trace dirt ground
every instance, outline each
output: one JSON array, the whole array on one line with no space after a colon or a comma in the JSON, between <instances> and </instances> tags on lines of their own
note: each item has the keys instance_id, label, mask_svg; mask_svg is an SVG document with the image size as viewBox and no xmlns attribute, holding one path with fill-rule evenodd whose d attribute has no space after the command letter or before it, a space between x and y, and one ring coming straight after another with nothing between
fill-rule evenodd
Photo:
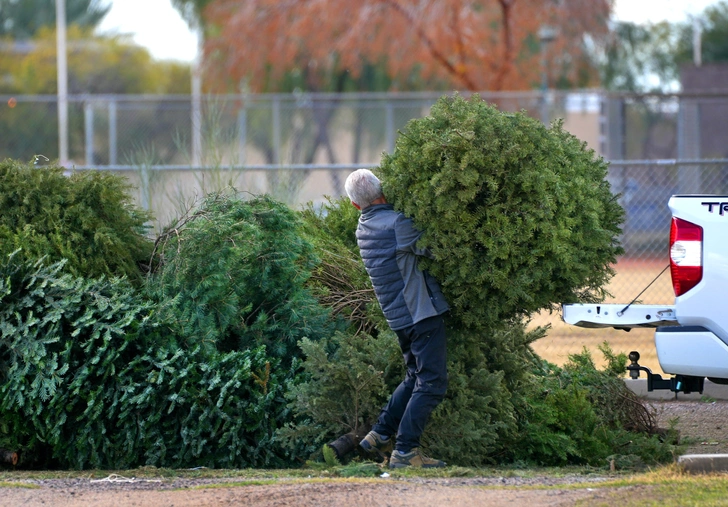
<instances>
[{"instance_id":1,"label":"dirt ground","mask_svg":"<svg viewBox=\"0 0 728 507\"><path fill-rule=\"evenodd\" d=\"M496 488L485 488L472 480L432 479L425 481L339 479L322 482L298 482L293 484L251 485L197 489L168 489L160 487L155 489L141 488L130 485L118 485L95 488L81 485L69 486L44 485L41 490L15 489L0 489L4 505L71 507L82 506L109 507L148 506L205 507L234 505L264 507L292 506L303 507L332 506L362 507L377 506L403 507L408 506L485 506L528 505L532 507L572 505L575 501L597 494L598 490L531 490Z\"/></svg>"},{"instance_id":2,"label":"dirt ground","mask_svg":"<svg viewBox=\"0 0 728 507\"><path fill-rule=\"evenodd\" d=\"M234 477L218 479L176 479L154 478L134 479L132 473L124 475L110 475L101 479L77 477L70 479L28 479L17 473L0 473L0 496L3 505L70 507L121 507L144 506L205 507L234 505L264 507L292 506L303 507L332 506L360 507L379 506L401 507L414 506L423 507L494 506L527 505L531 507L588 505L606 497L607 490L588 486L609 479L609 473L599 474L555 476L534 474L526 476L498 476L443 478L384 476L369 478L243 480ZM728 453L728 435L724 429L728 423L728 402L659 401L651 402L662 428L674 422L687 446L687 454L709 454ZM569 489L574 483L581 483L586 487ZM36 487L32 489L17 486L22 484Z\"/></svg>"},{"instance_id":3,"label":"dirt ground","mask_svg":"<svg viewBox=\"0 0 728 507\"><path fill-rule=\"evenodd\" d=\"M728 401L721 400L719 401L654 401L650 403L655 409L660 427L669 427L671 421L675 421L683 444L687 446L684 454L728 454Z\"/></svg>"}]
</instances>

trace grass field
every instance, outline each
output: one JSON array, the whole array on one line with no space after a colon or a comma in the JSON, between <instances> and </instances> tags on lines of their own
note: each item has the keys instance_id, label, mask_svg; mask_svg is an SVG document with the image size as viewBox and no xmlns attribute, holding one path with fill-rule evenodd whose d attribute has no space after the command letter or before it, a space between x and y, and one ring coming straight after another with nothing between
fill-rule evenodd
<instances>
[{"instance_id":1,"label":"grass field","mask_svg":"<svg viewBox=\"0 0 728 507\"><path fill-rule=\"evenodd\" d=\"M641 354L640 364L649 368L655 373L662 374L657 357L654 342L654 329L634 329L628 332L612 329L590 329L577 327L566 324L562 321L560 312L549 313L544 311L533 319L532 325L551 325L551 329L546 337L534 343L533 348L540 357L561 366L567 361L570 354L579 353L585 348L591 351L595 362L601 366L605 362L597 346L606 341L615 353L623 352L627 354L634 349ZM616 266L616 274L609 285L608 290L613 296L606 299L604 303L629 303L638 296L643 289L650 285L634 304L674 304L674 297L669 270L659 274L668 264L667 260L638 261L622 259ZM655 283L650 284L659 275Z\"/></svg>"}]
</instances>

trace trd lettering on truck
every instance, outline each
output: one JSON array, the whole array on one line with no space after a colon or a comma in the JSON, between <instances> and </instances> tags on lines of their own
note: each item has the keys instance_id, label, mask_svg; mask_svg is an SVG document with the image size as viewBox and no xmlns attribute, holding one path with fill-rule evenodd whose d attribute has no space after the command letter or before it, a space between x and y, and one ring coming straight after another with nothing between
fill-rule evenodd
<instances>
[{"instance_id":1,"label":"trd lettering on truck","mask_svg":"<svg viewBox=\"0 0 728 507\"><path fill-rule=\"evenodd\" d=\"M713 206L717 206L719 210L719 213L721 216L728 212L728 202L702 202L701 204L708 207L708 212L713 213Z\"/></svg>"}]
</instances>

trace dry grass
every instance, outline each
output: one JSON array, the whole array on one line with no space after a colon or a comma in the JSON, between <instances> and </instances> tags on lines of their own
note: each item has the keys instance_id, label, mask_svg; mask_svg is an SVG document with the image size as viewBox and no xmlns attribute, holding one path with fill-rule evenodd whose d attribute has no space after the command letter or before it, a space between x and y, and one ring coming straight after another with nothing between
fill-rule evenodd
<instances>
[{"instance_id":1,"label":"dry grass","mask_svg":"<svg viewBox=\"0 0 728 507\"><path fill-rule=\"evenodd\" d=\"M726 497L728 493L728 478L725 473L719 473L695 475L683 472L677 464L665 467L660 467L653 471L595 485L583 484L576 486L598 489L598 494L586 499L578 499L573 505L595 507L610 507L618 505L622 507L640 507L649 506L672 507L695 506L724 506L728 504Z\"/></svg>"},{"instance_id":2,"label":"dry grass","mask_svg":"<svg viewBox=\"0 0 728 507\"><path fill-rule=\"evenodd\" d=\"M564 323L559 312L551 314L544 312L533 318L532 325L540 325L551 324L551 329L546 337L534 343L534 349L539 356L558 365L562 365L567 361L570 354L580 353L586 346L599 366L603 365L603 358L597 347L606 341L615 353L623 352L627 354L634 349L641 354L640 364L649 368L655 373L663 374L658 361L654 341L654 329L634 329L628 332L611 329L591 329L575 327ZM669 261L644 261L622 260L616 266L617 273L607 289L614 296L609 298L604 303L629 303L658 276ZM635 304L673 304L674 297L669 270L659 277L639 298Z\"/></svg>"}]
</instances>

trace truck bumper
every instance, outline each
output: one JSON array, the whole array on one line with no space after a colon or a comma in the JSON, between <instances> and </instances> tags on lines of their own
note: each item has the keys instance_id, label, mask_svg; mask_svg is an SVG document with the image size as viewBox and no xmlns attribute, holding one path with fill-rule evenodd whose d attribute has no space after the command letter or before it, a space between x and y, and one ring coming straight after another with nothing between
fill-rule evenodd
<instances>
[{"instance_id":1,"label":"truck bumper","mask_svg":"<svg viewBox=\"0 0 728 507\"><path fill-rule=\"evenodd\" d=\"M634 328L657 328L661 326L673 326L677 325L674 306L668 305L636 305L614 304L563 304L562 309L562 318L566 323L580 327L589 328L612 328L628 330Z\"/></svg>"},{"instance_id":2,"label":"truck bumper","mask_svg":"<svg viewBox=\"0 0 728 507\"><path fill-rule=\"evenodd\" d=\"M707 329L697 326L676 326L672 327L658 327L655 332L655 342L658 360L663 371L670 374L723 379L728 379L728 345Z\"/></svg>"}]
</instances>

